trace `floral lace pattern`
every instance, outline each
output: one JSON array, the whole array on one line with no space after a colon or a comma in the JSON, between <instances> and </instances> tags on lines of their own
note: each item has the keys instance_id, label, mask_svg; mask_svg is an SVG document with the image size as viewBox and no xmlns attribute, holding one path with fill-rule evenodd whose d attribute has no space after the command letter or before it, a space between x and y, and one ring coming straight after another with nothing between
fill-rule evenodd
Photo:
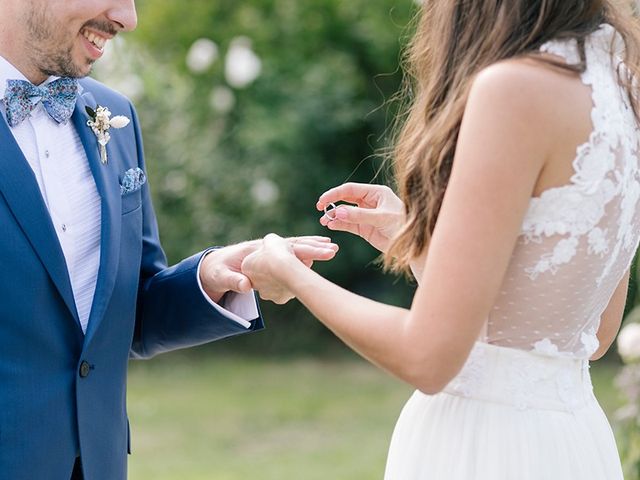
<instances>
[{"instance_id":1,"label":"floral lace pattern","mask_svg":"<svg viewBox=\"0 0 640 480\"><path fill-rule=\"evenodd\" d=\"M618 222L621 228L630 226L630 217L634 215L640 190L636 177L637 165L624 165L622 171L616 169L616 151L620 148L628 151L637 149L637 139L629 139L629 127L620 119L619 105L609 99L617 95L628 111L628 98L620 94L619 87L612 85L612 76L621 60L619 53L614 52L613 57L604 62L595 62L595 57L612 54L593 44L599 39L617 37L615 30L610 25L604 25L587 43L587 60L589 67L582 75L583 84L591 86L593 106L592 113L593 130L588 141L579 147L573 165L575 172L568 185L547 190L539 197L533 198L524 220L521 233L529 240L537 240L540 236L565 235L570 237L559 240L553 252L545 255L533 266L526 269L532 280L542 273L549 272L554 273L560 265L568 263L576 254L578 239L587 234L591 253L600 254L608 251L608 241L597 226L605 214L605 207L616 197L622 195L622 213ZM568 63L577 63L579 59L576 41L553 41L543 45L541 51L565 58ZM618 251L614 250L609 263L614 263ZM624 241L626 248L631 248L632 241ZM624 236L628 232L619 232ZM602 282L602 275L597 281ZM605 269L604 276L609 272Z\"/></svg>"},{"instance_id":2,"label":"floral lace pattern","mask_svg":"<svg viewBox=\"0 0 640 480\"><path fill-rule=\"evenodd\" d=\"M587 332L581 333L580 339L583 349L585 353L585 356L590 357L596 352L599 346L599 341L596 335L596 328L592 328Z\"/></svg>"},{"instance_id":3,"label":"floral lace pattern","mask_svg":"<svg viewBox=\"0 0 640 480\"><path fill-rule=\"evenodd\" d=\"M557 357L557 348L548 339L540 342L540 350L547 350L549 355L538 352L527 352L499 347L480 342L476 344L460 374L445 387L445 392L451 395L511 405L518 410L525 410L531 408L545 408L563 411L572 411L587 400L593 391L588 373L588 363L568 357Z\"/></svg>"},{"instance_id":4,"label":"floral lace pattern","mask_svg":"<svg viewBox=\"0 0 640 480\"><path fill-rule=\"evenodd\" d=\"M599 346L596 334L602 313L623 276L629 268L640 238L640 131L625 88L621 85L619 71L624 75L626 68L622 62L624 50L622 38L612 26L605 24L585 39L585 70L580 74L581 82L590 88L592 104L591 116L592 130L586 142L576 147L576 155L572 162L573 174L566 185L550 188L531 199L521 226L520 234L498 296L487 321L486 341L492 344L526 350L553 357L590 358ZM563 58L570 64L578 64L581 58L576 40L555 40L542 45L541 51Z\"/></svg>"},{"instance_id":5,"label":"floral lace pattern","mask_svg":"<svg viewBox=\"0 0 640 480\"><path fill-rule=\"evenodd\" d=\"M517 408L521 410L526 410L529 406L529 398L532 392L541 390L541 383L549 378L549 374L536 362L534 358L529 358L515 365L510 363L507 372L509 397L514 400Z\"/></svg>"},{"instance_id":6,"label":"floral lace pattern","mask_svg":"<svg viewBox=\"0 0 640 480\"><path fill-rule=\"evenodd\" d=\"M461 371L447 386L447 392L464 397L471 397L482 383L486 365L483 349L478 348L474 348L471 352Z\"/></svg>"},{"instance_id":7,"label":"floral lace pattern","mask_svg":"<svg viewBox=\"0 0 640 480\"><path fill-rule=\"evenodd\" d=\"M592 327L588 331L580 333L580 341L582 348L584 358L590 358L597 350L599 346L599 341L596 334L596 329ZM532 351L541 355L554 356L566 356L567 352L563 353L555 343L548 338L545 338L534 343Z\"/></svg>"}]
</instances>

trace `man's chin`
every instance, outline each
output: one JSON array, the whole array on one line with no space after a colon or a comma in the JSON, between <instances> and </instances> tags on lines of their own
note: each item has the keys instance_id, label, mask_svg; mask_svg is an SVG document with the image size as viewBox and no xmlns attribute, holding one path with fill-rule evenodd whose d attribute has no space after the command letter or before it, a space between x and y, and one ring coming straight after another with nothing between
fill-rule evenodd
<instances>
[{"instance_id":1,"label":"man's chin","mask_svg":"<svg viewBox=\"0 0 640 480\"><path fill-rule=\"evenodd\" d=\"M76 78L83 78L89 76L92 72L95 60L85 59L82 65L76 69L75 75L70 75L71 77Z\"/></svg>"},{"instance_id":2,"label":"man's chin","mask_svg":"<svg viewBox=\"0 0 640 480\"><path fill-rule=\"evenodd\" d=\"M92 71L95 59L91 58L81 51L74 51L69 58L69 62L66 66L69 68L60 68L60 70L65 72L65 74L60 76L74 78L83 78L90 75ZM65 67L62 64L61 67Z\"/></svg>"},{"instance_id":3,"label":"man's chin","mask_svg":"<svg viewBox=\"0 0 640 480\"><path fill-rule=\"evenodd\" d=\"M80 79L88 76L92 73L94 61L86 62L80 67L75 68L73 72L70 72L63 76L72 78L76 78Z\"/></svg>"},{"instance_id":4,"label":"man's chin","mask_svg":"<svg viewBox=\"0 0 640 480\"><path fill-rule=\"evenodd\" d=\"M47 69L41 69L41 73L46 77L53 76L57 77L78 78L82 78L86 77L91 74L93 67L93 63L86 62L81 66L74 66L74 69L69 68Z\"/></svg>"}]
</instances>

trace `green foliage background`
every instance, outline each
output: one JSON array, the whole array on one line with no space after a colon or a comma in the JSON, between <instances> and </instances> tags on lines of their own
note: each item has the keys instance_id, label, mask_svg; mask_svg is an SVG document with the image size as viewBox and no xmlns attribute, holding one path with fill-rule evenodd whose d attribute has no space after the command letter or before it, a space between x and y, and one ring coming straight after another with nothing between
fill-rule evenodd
<instances>
[{"instance_id":1,"label":"green foliage background","mask_svg":"<svg viewBox=\"0 0 640 480\"><path fill-rule=\"evenodd\" d=\"M111 55L96 64L96 77L133 98L142 124L150 183L164 247L171 264L210 245L224 245L276 232L282 235L329 234L342 248L336 260L316 265L318 271L346 288L389 303L408 305L414 288L404 280L383 275L375 262L378 253L357 237L325 230L317 222L319 215L314 206L320 193L345 181L386 182L383 161L377 153L388 144L388 132L398 105L393 100L403 78L399 67L402 48L410 36L415 0L191 0L187 3L162 0L138 0L139 28L123 36L124 42L115 42ZM282 308L263 302L262 307L270 327L267 332L212 347L276 353L324 350L334 344L331 336L294 300ZM247 37L263 66L257 79L244 88L232 88L225 79L225 56L236 37ZM195 73L188 68L186 60L190 47L201 37L214 41L218 48L218 58L205 71ZM209 98L220 87L232 92L234 104L230 111L216 111ZM262 202L255 196L265 184L271 189L272 201ZM633 276L627 310L636 304L638 286Z\"/></svg>"},{"instance_id":2,"label":"green foliage background","mask_svg":"<svg viewBox=\"0 0 640 480\"><path fill-rule=\"evenodd\" d=\"M398 90L402 76L398 67L402 42L407 38L415 5L412 0L220 0L191 0L187 3L159 0L138 1L139 25L98 68L97 76L125 94L132 92L143 129L148 172L164 247L171 263L209 246L227 244L276 232L283 235L332 234L318 225L317 198L324 190L348 180L370 182L381 168L380 156L374 154L385 145L385 135L394 114L391 99ZM339 255L332 263L315 266L320 272L345 287L371 297L407 306L413 289L405 280L383 276L374 261L378 253L356 237L337 233L331 235L342 247ZM279 352L318 351L332 344L331 336L295 302L279 308L263 301L263 310L271 328L263 334L235 340L224 347ZM232 89L236 102L229 112L216 111L209 100L215 87L228 87L224 73L224 57L234 37L246 36L263 65L260 76L244 89ZM186 56L194 40L207 37L219 46L219 58L204 72L194 73L187 67ZM265 184L278 192L274 201L260 203L253 193ZM383 183L384 175L374 180Z\"/></svg>"}]
</instances>

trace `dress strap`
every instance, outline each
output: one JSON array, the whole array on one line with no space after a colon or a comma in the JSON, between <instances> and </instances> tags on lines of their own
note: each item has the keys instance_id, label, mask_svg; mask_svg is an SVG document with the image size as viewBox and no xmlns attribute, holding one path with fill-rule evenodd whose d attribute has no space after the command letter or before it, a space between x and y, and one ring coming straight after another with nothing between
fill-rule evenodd
<instances>
[{"instance_id":1,"label":"dress strap","mask_svg":"<svg viewBox=\"0 0 640 480\"><path fill-rule=\"evenodd\" d=\"M572 65L579 64L581 60L579 52L578 44L576 39L568 39L566 40L552 40L543 44L539 49L539 52L546 53L560 57L564 59L566 63Z\"/></svg>"}]
</instances>

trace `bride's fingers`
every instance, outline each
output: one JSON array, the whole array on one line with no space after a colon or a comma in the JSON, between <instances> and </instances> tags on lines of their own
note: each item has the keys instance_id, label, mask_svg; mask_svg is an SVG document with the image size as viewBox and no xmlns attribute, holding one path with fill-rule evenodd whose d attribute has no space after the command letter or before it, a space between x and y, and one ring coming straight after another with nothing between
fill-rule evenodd
<instances>
[{"instance_id":1,"label":"bride's fingers","mask_svg":"<svg viewBox=\"0 0 640 480\"><path fill-rule=\"evenodd\" d=\"M299 243L293 245L293 250L296 256L303 262L310 261L325 261L330 260L335 257L338 249L337 246L330 248L308 245Z\"/></svg>"},{"instance_id":2,"label":"bride's fingers","mask_svg":"<svg viewBox=\"0 0 640 480\"><path fill-rule=\"evenodd\" d=\"M338 245L332 242L318 241L311 239L306 239L290 244L294 249L298 246L305 246L313 248L323 249L327 249L335 251L339 249Z\"/></svg>"},{"instance_id":3,"label":"bride's fingers","mask_svg":"<svg viewBox=\"0 0 640 480\"><path fill-rule=\"evenodd\" d=\"M336 250L338 249L338 245L334 243L329 239L323 240L325 239L319 240L315 238L299 238L294 242L289 243L294 247L297 245L304 245L312 247L329 249Z\"/></svg>"},{"instance_id":4,"label":"bride's fingers","mask_svg":"<svg viewBox=\"0 0 640 480\"><path fill-rule=\"evenodd\" d=\"M374 184L366 184L349 182L344 184L334 187L321 194L316 205L317 210L322 210L331 203L342 201L358 204L362 202L365 198L378 190L382 186Z\"/></svg>"},{"instance_id":5,"label":"bride's fingers","mask_svg":"<svg viewBox=\"0 0 640 480\"><path fill-rule=\"evenodd\" d=\"M293 243L307 243L311 241L314 242L327 243L331 243L331 237L312 235L307 236L289 237L288 236L288 240Z\"/></svg>"},{"instance_id":6,"label":"bride's fingers","mask_svg":"<svg viewBox=\"0 0 640 480\"><path fill-rule=\"evenodd\" d=\"M333 258L338 250L338 246L333 243L331 249L320 245L309 245L300 243L293 246L293 252L298 257L302 259L329 258Z\"/></svg>"},{"instance_id":7,"label":"bride's fingers","mask_svg":"<svg viewBox=\"0 0 640 480\"><path fill-rule=\"evenodd\" d=\"M332 259L336 254L339 248L336 244L332 243L330 238L323 236L309 236L293 237L284 239L272 234L265 236L264 245L268 250L275 248L289 248L303 262L324 261ZM283 241L289 241L285 244Z\"/></svg>"},{"instance_id":8,"label":"bride's fingers","mask_svg":"<svg viewBox=\"0 0 640 480\"><path fill-rule=\"evenodd\" d=\"M339 231L351 233L360 236L360 225L343 222L339 220L334 220L324 225L329 229L333 231Z\"/></svg>"},{"instance_id":9,"label":"bride's fingers","mask_svg":"<svg viewBox=\"0 0 640 480\"><path fill-rule=\"evenodd\" d=\"M362 208L343 205L339 205L338 207L327 212L320 218L320 222L323 226L327 226L328 223L335 221L341 221L351 223L357 223L352 214L350 215L349 209L359 210L363 210ZM364 209L366 211L372 211L369 209Z\"/></svg>"},{"instance_id":10,"label":"bride's fingers","mask_svg":"<svg viewBox=\"0 0 640 480\"><path fill-rule=\"evenodd\" d=\"M369 225L375 227L384 227L389 221L389 214L378 209L371 209L342 205L340 205L336 210L333 216L336 220L359 225Z\"/></svg>"}]
</instances>

